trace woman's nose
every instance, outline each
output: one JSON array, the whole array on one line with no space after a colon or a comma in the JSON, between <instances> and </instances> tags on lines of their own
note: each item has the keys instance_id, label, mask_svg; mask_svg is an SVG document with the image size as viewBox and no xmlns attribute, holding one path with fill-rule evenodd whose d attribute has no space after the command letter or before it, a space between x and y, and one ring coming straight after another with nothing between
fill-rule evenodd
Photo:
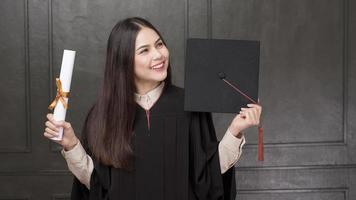
<instances>
[{"instance_id":1,"label":"woman's nose","mask_svg":"<svg viewBox=\"0 0 356 200\"><path fill-rule=\"evenodd\" d=\"M154 49L153 58L153 60L157 60L161 59L163 55L162 54L158 49Z\"/></svg>"}]
</instances>

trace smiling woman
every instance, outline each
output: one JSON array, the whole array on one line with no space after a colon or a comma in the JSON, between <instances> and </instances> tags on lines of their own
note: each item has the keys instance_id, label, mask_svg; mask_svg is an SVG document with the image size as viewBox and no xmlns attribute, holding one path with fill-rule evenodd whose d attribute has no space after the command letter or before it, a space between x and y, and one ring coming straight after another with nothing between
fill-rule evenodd
<instances>
[{"instance_id":1,"label":"smiling woman","mask_svg":"<svg viewBox=\"0 0 356 200\"><path fill-rule=\"evenodd\" d=\"M185 200L206 200L235 199L235 179L233 166L240 157L244 139L240 131L257 123L261 113L261 108L257 105L247 108L237 115L220 143L216 139L211 113L195 112L184 111L184 90L171 84L169 57L169 52L162 37L152 24L141 18L129 18L116 23L110 35L108 41L106 63L103 85L97 100L87 115L82 132L82 141L78 140L69 122L55 122L52 115L48 114L44 136L50 138L57 135L58 127L64 127L63 140L57 142L63 146L62 153L67 162L69 168L75 176L72 191L72 200L86 199Z\"/></svg>"},{"instance_id":2,"label":"smiling woman","mask_svg":"<svg viewBox=\"0 0 356 200\"><path fill-rule=\"evenodd\" d=\"M158 34L153 30L149 28L145 27L141 27L141 29L137 36L135 45L136 49L135 54L135 61L134 68L135 78L135 82L137 89L137 93L141 94L145 94L152 88L154 88L162 81L167 77L167 72L169 61L169 52L167 48Z\"/></svg>"}]
</instances>

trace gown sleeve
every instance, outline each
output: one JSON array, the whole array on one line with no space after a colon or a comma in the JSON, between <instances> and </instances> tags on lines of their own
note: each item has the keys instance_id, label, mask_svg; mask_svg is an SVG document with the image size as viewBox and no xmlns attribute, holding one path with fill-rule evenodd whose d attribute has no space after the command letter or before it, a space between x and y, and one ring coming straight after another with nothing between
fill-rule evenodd
<instances>
[{"instance_id":1,"label":"gown sleeve","mask_svg":"<svg viewBox=\"0 0 356 200\"><path fill-rule=\"evenodd\" d=\"M93 161L94 167L90 180L90 190L75 177L73 178L73 182L71 194L71 200L96 200L107 199L107 193L110 183L110 174L111 172L109 167L103 165L96 161L91 152L88 146L88 143L86 135L87 131L87 124L90 123L90 116L92 112L94 107L92 107L89 112L84 124L81 136L81 142L83 147L89 156L91 156Z\"/></svg>"},{"instance_id":2,"label":"gown sleeve","mask_svg":"<svg viewBox=\"0 0 356 200\"><path fill-rule=\"evenodd\" d=\"M211 113L199 112L193 112L190 123L190 139L189 146L190 164L189 169L190 182L196 199L201 200L231 200L235 199L236 193L235 173L234 168L230 168L225 174L221 174L218 149L218 142L216 136Z\"/></svg>"},{"instance_id":3,"label":"gown sleeve","mask_svg":"<svg viewBox=\"0 0 356 200\"><path fill-rule=\"evenodd\" d=\"M90 190L75 177L73 182L71 196L71 200L103 200L108 199L108 192L110 181L110 169L107 167L94 162L94 166L95 166L94 170L91 176L90 185Z\"/></svg>"}]
</instances>

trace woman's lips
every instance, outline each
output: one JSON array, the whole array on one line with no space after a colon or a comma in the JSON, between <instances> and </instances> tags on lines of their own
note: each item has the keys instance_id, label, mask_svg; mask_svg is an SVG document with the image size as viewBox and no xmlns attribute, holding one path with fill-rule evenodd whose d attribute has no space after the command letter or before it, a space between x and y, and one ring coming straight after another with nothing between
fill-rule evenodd
<instances>
[{"instance_id":1,"label":"woman's lips","mask_svg":"<svg viewBox=\"0 0 356 200\"><path fill-rule=\"evenodd\" d=\"M164 68L165 61L162 62L151 67L151 68L155 70L159 70Z\"/></svg>"}]
</instances>

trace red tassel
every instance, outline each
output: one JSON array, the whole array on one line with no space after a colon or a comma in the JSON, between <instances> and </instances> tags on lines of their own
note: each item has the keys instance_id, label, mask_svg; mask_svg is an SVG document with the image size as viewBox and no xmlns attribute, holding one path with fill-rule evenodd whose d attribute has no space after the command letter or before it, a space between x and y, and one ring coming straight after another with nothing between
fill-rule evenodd
<instances>
[{"instance_id":1,"label":"red tassel","mask_svg":"<svg viewBox=\"0 0 356 200\"><path fill-rule=\"evenodd\" d=\"M261 125L259 125L258 128L258 161L263 161L264 159L264 155L263 138L263 130ZM231 87L238 92L247 99L254 103L255 104L259 104L260 102L258 98L258 102L255 101L247 95L240 90L234 85L224 78L225 76L224 74L221 78L219 73L219 77L226 83Z\"/></svg>"},{"instance_id":2,"label":"red tassel","mask_svg":"<svg viewBox=\"0 0 356 200\"><path fill-rule=\"evenodd\" d=\"M264 153L263 138L263 130L262 126L258 126L258 161L263 161L264 159Z\"/></svg>"}]
</instances>

